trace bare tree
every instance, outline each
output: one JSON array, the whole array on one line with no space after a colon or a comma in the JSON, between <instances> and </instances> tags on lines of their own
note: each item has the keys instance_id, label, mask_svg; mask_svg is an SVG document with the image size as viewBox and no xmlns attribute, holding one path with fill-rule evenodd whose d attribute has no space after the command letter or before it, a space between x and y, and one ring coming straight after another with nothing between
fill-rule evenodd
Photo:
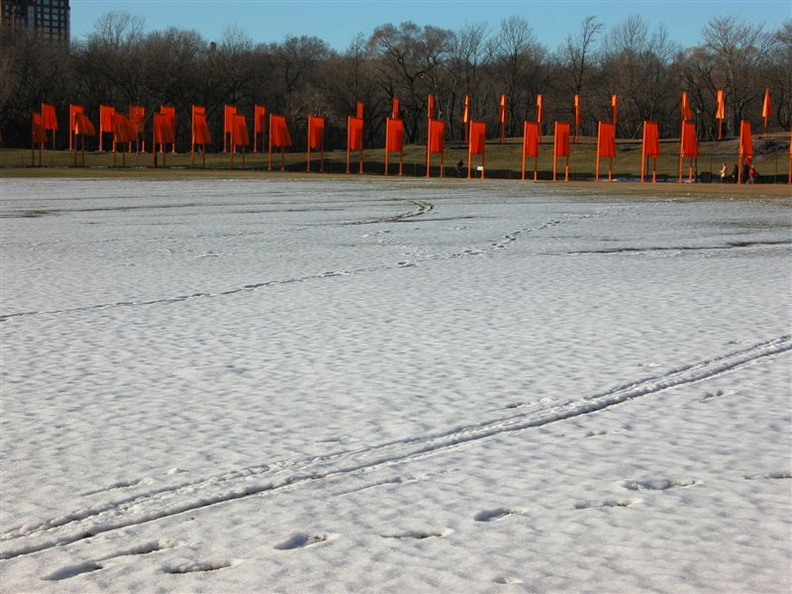
<instances>
[{"instance_id":1,"label":"bare tree","mask_svg":"<svg viewBox=\"0 0 792 594\"><path fill-rule=\"evenodd\" d=\"M734 16L714 17L702 30L703 47L714 66L713 74L726 90L727 100L731 105L730 113L734 129L738 128L739 122L747 117L746 108L749 103L758 99L764 90L760 80L762 71L767 69L768 59L778 41L773 35L764 32L764 25L752 25L741 22Z\"/></svg>"},{"instance_id":2,"label":"bare tree","mask_svg":"<svg viewBox=\"0 0 792 594\"><path fill-rule=\"evenodd\" d=\"M428 26L422 28L411 22L404 22L397 27L391 24L380 26L374 32L369 41L369 48L376 61L378 83L388 92L400 97L403 109L403 118L405 122L405 135L410 142L416 142L426 116L425 104L428 93L437 93L436 82L439 74L438 70L449 48L452 33L447 31Z\"/></svg>"},{"instance_id":3,"label":"bare tree","mask_svg":"<svg viewBox=\"0 0 792 594\"><path fill-rule=\"evenodd\" d=\"M602 115L609 113L611 94L619 95L618 122L623 135L634 137L640 133L643 121L656 120L671 113L669 109L670 105L679 105L677 82L669 70L673 57L679 51L676 45L669 41L665 27L661 23L652 34L648 24L635 14L612 29L605 38L602 45L602 59L603 83L600 88L600 109Z\"/></svg>"},{"instance_id":4,"label":"bare tree","mask_svg":"<svg viewBox=\"0 0 792 594\"><path fill-rule=\"evenodd\" d=\"M521 17L513 16L502 21L495 51L495 65L498 76L503 86L503 91L508 97L508 123L509 135L513 135L516 129L521 126L522 121L530 117L535 102L535 98L542 86L539 73L545 59L546 51L537 41L528 21Z\"/></svg>"},{"instance_id":5,"label":"bare tree","mask_svg":"<svg viewBox=\"0 0 792 594\"><path fill-rule=\"evenodd\" d=\"M587 79L595 64L594 44L603 29L603 24L597 21L597 17L589 16L581 20L579 32L575 35L567 35L565 43L560 50L562 67L564 72L569 79L571 88L574 94L581 94Z\"/></svg>"}]
</instances>

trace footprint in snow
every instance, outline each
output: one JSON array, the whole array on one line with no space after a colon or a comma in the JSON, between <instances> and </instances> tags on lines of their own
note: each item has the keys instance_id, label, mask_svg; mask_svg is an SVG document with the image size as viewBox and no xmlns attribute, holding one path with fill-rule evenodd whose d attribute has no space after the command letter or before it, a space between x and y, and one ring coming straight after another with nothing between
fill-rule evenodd
<instances>
[{"instance_id":1,"label":"footprint in snow","mask_svg":"<svg viewBox=\"0 0 792 594\"><path fill-rule=\"evenodd\" d=\"M659 491L663 491L675 488L684 488L696 485L698 481L691 479L674 480L664 479L653 479L655 480L635 481L626 481L622 484L626 489L636 491L642 490Z\"/></svg>"},{"instance_id":2,"label":"footprint in snow","mask_svg":"<svg viewBox=\"0 0 792 594\"><path fill-rule=\"evenodd\" d=\"M333 538L332 535L324 533L296 533L285 541L274 546L275 549L280 550L291 550L310 546L329 541Z\"/></svg>"},{"instance_id":3,"label":"footprint in snow","mask_svg":"<svg viewBox=\"0 0 792 594\"><path fill-rule=\"evenodd\" d=\"M228 560L210 561L198 561L182 560L162 566L165 573L180 575L178 574L198 573L215 571L231 567L234 563Z\"/></svg>"},{"instance_id":4,"label":"footprint in snow","mask_svg":"<svg viewBox=\"0 0 792 594\"><path fill-rule=\"evenodd\" d=\"M383 538L402 539L410 539L421 540L430 538L443 537L452 533L453 531L447 527L443 529L429 530L422 530L408 531L401 533L382 535Z\"/></svg>"},{"instance_id":5,"label":"footprint in snow","mask_svg":"<svg viewBox=\"0 0 792 594\"><path fill-rule=\"evenodd\" d=\"M628 499L617 499L615 500L590 501L575 503L575 509L580 510L587 509L621 507L630 507L635 501Z\"/></svg>"},{"instance_id":6,"label":"footprint in snow","mask_svg":"<svg viewBox=\"0 0 792 594\"><path fill-rule=\"evenodd\" d=\"M43 578L49 581L60 581L72 578L83 574L92 572L103 569L103 565L92 561L79 564L68 566L58 570Z\"/></svg>"},{"instance_id":7,"label":"footprint in snow","mask_svg":"<svg viewBox=\"0 0 792 594\"><path fill-rule=\"evenodd\" d=\"M483 511L474 516L474 520L481 522L493 522L504 518L508 516L522 513L521 510L509 508L498 508L496 509Z\"/></svg>"}]
</instances>

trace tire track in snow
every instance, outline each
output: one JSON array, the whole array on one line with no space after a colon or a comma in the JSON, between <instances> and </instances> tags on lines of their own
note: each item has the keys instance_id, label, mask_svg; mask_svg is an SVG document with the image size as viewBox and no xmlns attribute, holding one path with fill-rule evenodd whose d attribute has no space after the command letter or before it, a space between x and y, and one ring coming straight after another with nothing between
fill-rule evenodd
<instances>
[{"instance_id":1,"label":"tire track in snow","mask_svg":"<svg viewBox=\"0 0 792 594\"><path fill-rule=\"evenodd\" d=\"M706 380L768 358L792 351L792 335L784 335L744 349L727 353L674 369L669 372L620 385L603 392L570 400L547 409L541 407L523 410L513 408L503 417L478 424L452 428L444 432L407 438L355 450L337 452L309 459L246 468L242 470L156 490L82 510L32 526L27 525L5 532L0 539L0 559L10 559L70 544L104 533L152 522L181 514L318 481L335 479L355 474L375 472L380 469L443 454L500 435L527 430L594 413L631 400L659 393L665 390Z\"/></svg>"}]
</instances>

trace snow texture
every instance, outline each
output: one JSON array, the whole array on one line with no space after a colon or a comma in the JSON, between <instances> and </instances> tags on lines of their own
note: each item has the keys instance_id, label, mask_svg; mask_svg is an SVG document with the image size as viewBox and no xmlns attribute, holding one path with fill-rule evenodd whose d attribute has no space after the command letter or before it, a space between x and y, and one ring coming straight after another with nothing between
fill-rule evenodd
<instances>
[{"instance_id":1,"label":"snow texture","mask_svg":"<svg viewBox=\"0 0 792 594\"><path fill-rule=\"evenodd\" d=\"M2 381L0 586L3 592L789 592L792 588L791 374L792 201L703 201L666 199L614 197L600 184L581 190L554 184L358 178L301 180L221 180L165 182L0 179Z\"/></svg>"}]
</instances>

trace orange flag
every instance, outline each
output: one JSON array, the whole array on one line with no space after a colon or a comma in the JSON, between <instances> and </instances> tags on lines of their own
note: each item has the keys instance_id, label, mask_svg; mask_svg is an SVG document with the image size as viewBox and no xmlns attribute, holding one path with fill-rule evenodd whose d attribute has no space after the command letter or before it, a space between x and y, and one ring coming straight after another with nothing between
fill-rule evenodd
<instances>
[{"instance_id":1,"label":"orange flag","mask_svg":"<svg viewBox=\"0 0 792 594\"><path fill-rule=\"evenodd\" d=\"M266 109L264 106L256 105L254 107L254 134L264 133L263 132L265 128L266 120L265 121L266 113Z\"/></svg>"},{"instance_id":2,"label":"orange flag","mask_svg":"<svg viewBox=\"0 0 792 594\"><path fill-rule=\"evenodd\" d=\"M499 110L498 122L503 126L506 122L506 95L502 94L500 97Z\"/></svg>"},{"instance_id":3,"label":"orange flag","mask_svg":"<svg viewBox=\"0 0 792 594\"><path fill-rule=\"evenodd\" d=\"M392 105L391 118L396 119L400 118L399 117L399 107L400 103L398 98L397 97L393 97L392 101Z\"/></svg>"},{"instance_id":4,"label":"orange flag","mask_svg":"<svg viewBox=\"0 0 792 594\"><path fill-rule=\"evenodd\" d=\"M71 104L70 107L70 129L73 130L76 122L76 114L80 113L84 113L84 109L83 106Z\"/></svg>"},{"instance_id":5,"label":"orange flag","mask_svg":"<svg viewBox=\"0 0 792 594\"><path fill-rule=\"evenodd\" d=\"M566 157L565 174L565 180L568 180L570 149L570 124L563 122L555 122L554 147L553 174L553 180L556 181L557 167L557 157Z\"/></svg>"},{"instance_id":6,"label":"orange flag","mask_svg":"<svg viewBox=\"0 0 792 594\"><path fill-rule=\"evenodd\" d=\"M688 94L685 90L684 92L683 90L681 98L681 116L683 121L687 121L693 119L689 103Z\"/></svg>"},{"instance_id":7,"label":"orange flag","mask_svg":"<svg viewBox=\"0 0 792 594\"><path fill-rule=\"evenodd\" d=\"M79 135L90 136L96 135L95 127L85 114L81 112L74 113L74 133Z\"/></svg>"},{"instance_id":8,"label":"orange flag","mask_svg":"<svg viewBox=\"0 0 792 594\"><path fill-rule=\"evenodd\" d=\"M465 95L463 111L462 122L466 124L470 121L470 95Z\"/></svg>"},{"instance_id":9,"label":"orange flag","mask_svg":"<svg viewBox=\"0 0 792 594\"><path fill-rule=\"evenodd\" d=\"M202 145L204 146L211 143L211 138L206 116L205 107L199 106L193 106L192 117L192 124L193 128L192 133L192 139L193 145Z\"/></svg>"},{"instance_id":10,"label":"orange flag","mask_svg":"<svg viewBox=\"0 0 792 594\"><path fill-rule=\"evenodd\" d=\"M137 137L137 131L127 117L119 113L115 113L113 119L113 139L115 143L130 143L135 141Z\"/></svg>"},{"instance_id":11,"label":"orange flag","mask_svg":"<svg viewBox=\"0 0 792 594\"><path fill-rule=\"evenodd\" d=\"M167 144L172 144L175 140L175 132L171 117L165 113L154 113L154 143L162 145Z\"/></svg>"},{"instance_id":12,"label":"orange flag","mask_svg":"<svg viewBox=\"0 0 792 594\"><path fill-rule=\"evenodd\" d=\"M76 113L84 113L84 108L78 105L70 104L69 113L69 150L75 148L73 142L73 137L76 124Z\"/></svg>"},{"instance_id":13,"label":"orange flag","mask_svg":"<svg viewBox=\"0 0 792 594\"><path fill-rule=\"evenodd\" d=\"M644 121L643 132L642 151L641 174L641 182L644 181L646 170L646 160L651 157L654 161L652 179L654 183L656 180L656 159L660 156L659 133L659 127L656 122Z\"/></svg>"},{"instance_id":14,"label":"orange flag","mask_svg":"<svg viewBox=\"0 0 792 594\"><path fill-rule=\"evenodd\" d=\"M129 116L128 118L133 126L134 126L137 134L142 134L145 120L145 107L139 106L129 106Z\"/></svg>"},{"instance_id":15,"label":"orange flag","mask_svg":"<svg viewBox=\"0 0 792 594\"><path fill-rule=\"evenodd\" d=\"M611 102L612 118L611 123L616 124L617 120L618 110L618 96L614 93L611 98Z\"/></svg>"},{"instance_id":16,"label":"orange flag","mask_svg":"<svg viewBox=\"0 0 792 594\"><path fill-rule=\"evenodd\" d=\"M444 128L445 122L441 120L432 119L429 121L428 148L430 154L444 153L444 140L445 130Z\"/></svg>"},{"instance_id":17,"label":"orange flag","mask_svg":"<svg viewBox=\"0 0 792 594\"><path fill-rule=\"evenodd\" d=\"M471 123L469 147L469 155L485 155L486 139L486 126L484 122L476 121L472 121Z\"/></svg>"},{"instance_id":18,"label":"orange flag","mask_svg":"<svg viewBox=\"0 0 792 594\"><path fill-rule=\"evenodd\" d=\"M360 101L357 101L356 106L356 117L362 119L364 116L364 103Z\"/></svg>"},{"instance_id":19,"label":"orange flag","mask_svg":"<svg viewBox=\"0 0 792 594\"><path fill-rule=\"evenodd\" d=\"M685 121L682 127L681 152L681 157L686 158L699 157L699 151L696 131L694 122Z\"/></svg>"},{"instance_id":20,"label":"orange flag","mask_svg":"<svg viewBox=\"0 0 792 594\"><path fill-rule=\"evenodd\" d=\"M287 147L292 145L291 138L288 129L285 116L270 114L270 143L271 147Z\"/></svg>"},{"instance_id":21,"label":"orange flag","mask_svg":"<svg viewBox=\"0 0 792 594\"><path fill-rule=\"evenodd\" d=\"M540 93L536 97L536 122L540 124L543 122L543 97Z\"/></svg>"},{"instance_id":22,"label":"orange flag","mask_svg":"<svg viewBox=\"0 0 792 594\"><path fill-rule=\"evenodd\" d=\"M538 156L540 139L539 126L539 122L531 122L525 121L524 126L523 156Z\"/></svg>"},{"instance_id":23,"label":"orange flag","mask_svg":"<svg viewBox=\"0 0 792 594\"><path fill-rule=\"evenodd\" d=\"M767 88L764 96L762 112L763 122L764 129L768 127L768 120L772 114L772 108L770 92L769 88Z\"/></svg>"},{"instance_id":24,"label":"orange flag","mask_svg":"<svg viewBox=\"0 0 792 594\"><path fill-rule=\"evenodd\" d=\"M580 126L581 122L581 116L580 99L579 95L575 94L573 99L574 119L574 123L576 128Z\"/></svg>"},{"instance_id":25,"label":"orange flag","mask_svg":"<svg viewBox=\"0 0 792 594\"><path fill-rule=\"evenodd\" d=\"M247 146L250 144L249 136L245 116L240 114L235 114L233 119L232 140L233 145L242 147Z\"/></svg>"},{"instance_id":26,"label":"orange flag","mask_svg":"<svg viewBox=\"0 0 792 594\"><path fill-rule=\"evenodd\" d=\"M753 151L751 125L749 121L742 121L740 129L739 152L741 158L747 156L752 157L754 153Z\"/></svg>"},{"instance_id":27,"label":"orange flag","mask_svg":"<svg viewBox=\"0 0 792 594\"><path fill-rule=\"evenodd\" d=\"M54 105L42 103L41 106L41 111L42 125L44 129L49 131L58 129L58 125L56 113Z\"/></svg>"},{"instance_id":28,"label":"orange flag","mask_svg":"<svg viewBox=\"0 0 792 594\"><path fill-rule=\"evenodd\" d=\"M524 127L523 150L521 169L521 179L525 180L525 159L530 156L534 156L534 181L536 181L538 173L537 168L537 162L538 158L541 133L540 132L540 124L537 122L524 121Z\"/></svg>"},{"instance_id":29,"label":"orange flag","mask_svg":"<svg viewBox=\"0 0 792 594\"><path fill-rule=\"evenodd\" d=\"M32 143L35 148L36 143L40 145L46 143L47 139L46 131L44 125L44 120L42 114L35 111L32 115Z\"/></svg>"},{"instance_id":30,"label":"orange flag","mask_svg":"<svg viewBox=\"0 0 792 594\"><path fill-rule=\"evenodd\" d=\"M434 118L435 109L435 105L434 98L433 94L429 94L427 104L427 115L430 120Z\"/></svg>"},{"instance_id":31,"label":"orange flag","mask_svg":"<svg viewBox=\"0 0 792 594\"><path fill-rule=\"evenodd\" d=\"M100 105L100 133L107 132L112 132L115 112L115 108L111 106Z\"/></svg>"},{"instance_id":32,"label":"orange flag","mask_svg":"<svg viewBox=\"0 0 792 594\"><path fill-rule=\"evenodd\" d=\"M716 111L715 118L721 120L725 119L725 109L724 90L716 90Z\"/></svg>"},{"instance_id":33,"label":"orange flag","mask_svg":"<svg viewBox=\"0 0 792 594\"><path fill-rule=\"evenodd\" d=\"M347 145L348 151L354 151L363 150L363 119L359 117L348 116Z\"/></svg>"},{"instance_id":34,"label":"orange flag","mask_svg":"<svg viewBox=\"0 0 792 594\"><path fill-rule=\"evenodd\" d=\"M609 123L599 122L598 133L598 140L597 149L598 157L603 157L612 158L616 156L615 132L613 123Z\"/></svg>"},{"instance_id":35,"label":"orange flag","mask_svg":"<svg viewBox=\"0 0 792 594\"><path fill-rule=\"evenodd\" d=\"M569 142L570 124L563 122L555 122L554 155L557 157L570 157L570 146Z\"/></svg>"},{"instance_id":36,"label":"orange flag","mask_svg":"<svg viewBox=\"0 0 792 594\"><path fill-rule=\"evenodd\" d=\"M166 117L169 124L175 131L175 126L176 108L172 106L161 106L160 113Z\"/></svg>"},{"instance_id":37,"label":"orange flag","mask_svg":"<svg viewBox=\"0 0 792 594\"><path fill-rule=\"evenodd\" d=\"M308 149L324 149L324 135L325 121L324 117L318 116L309 116L308 121Z\"/></svg>"},{"instance_id":38,"label":"orange flag","mask_svg":"<svg viewBox=\"0 0 792 594\"><path fill-rule=\"evenodd\" d=\"M644 157L658 158L660 155L659 130L658 123L656 122L644 121L643 140L643 153Z\"/></svg>"},{"instance_id":39,"label":"orange flag","mask_svg":"<svg viewBox=\"0 0 792 594\"><path fill-rule=\"evenodd\" d=\"M389 118L387 119L386 142L386 150L392 152L402 152L404 147L404 123L402 119Z\"/></svg>"}]
</instances>

